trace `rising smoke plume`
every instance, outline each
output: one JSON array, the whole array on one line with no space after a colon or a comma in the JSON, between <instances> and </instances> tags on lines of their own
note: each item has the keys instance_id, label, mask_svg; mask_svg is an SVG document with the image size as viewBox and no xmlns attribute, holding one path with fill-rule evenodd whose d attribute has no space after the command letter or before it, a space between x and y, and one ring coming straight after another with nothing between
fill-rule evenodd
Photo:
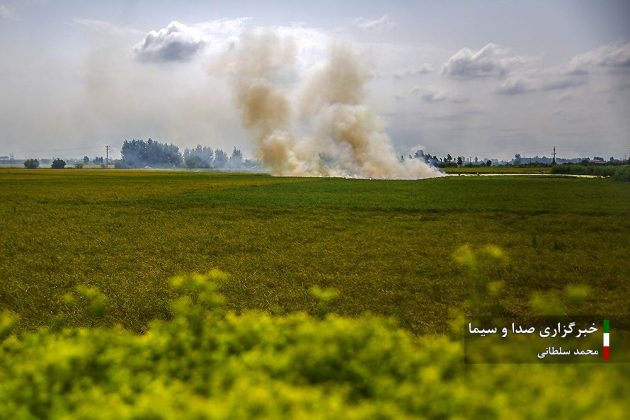
<instances>
[{"instance_id":1,"label":"rising smoke plume","mask_svg":"<svg viewBox=\"0 0 630 420\"><path fill-rule=\"evenodd\" d=\"M369 78L358 57L348 44L338 42L331 44L327 61L314 67L297 88L290 87L295 56L295 47L292 42L281 39L272 32L258 33L249 32L242 35L238 46L228 53L221 67L234 78L236 98L244 126L253 134L257 142L259 157L274 175L299 176L338 176L342 177L414 179L441 176L441 172L418 160L399 161L394 151L382 121L363 104L364 87Z\"/></svg>"}]
</instances>

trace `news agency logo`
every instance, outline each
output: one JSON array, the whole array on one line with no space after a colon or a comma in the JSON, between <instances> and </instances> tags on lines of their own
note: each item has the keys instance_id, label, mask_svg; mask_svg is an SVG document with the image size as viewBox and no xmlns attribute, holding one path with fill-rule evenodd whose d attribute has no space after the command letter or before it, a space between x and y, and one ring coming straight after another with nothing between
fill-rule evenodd
<instances>
[{"instance_id":1,"label":"news agency logo","mask_svg":"<svg viewBox=\"0 0 630 420\"><path fill-rule=\"evenodd\" d=\"M553 317L517 317L512 319L489 317L473 318L466 321L464 335L464 354L466 363L630 363L630 317L625 316L615 317L579 316L557 316ZM611 352L611 324L615 330L615 353Z\"/></svg>"}]
</instances>

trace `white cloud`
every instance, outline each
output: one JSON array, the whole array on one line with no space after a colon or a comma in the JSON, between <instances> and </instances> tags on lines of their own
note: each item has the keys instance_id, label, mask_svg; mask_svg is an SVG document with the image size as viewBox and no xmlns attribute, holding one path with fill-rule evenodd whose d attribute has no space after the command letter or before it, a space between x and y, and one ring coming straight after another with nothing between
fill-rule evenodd
<instances>
[{"instance_id":1,"label":"white cloud","mask_svg":"<svg viewBox=\"0 0 630 420\"><path fill-rule=\"evenodd\" d=\"M200 51L202 50L206 43L203 32L196 28L174 21L158 31L150 31L141 42L133 48L137 58L143 61L166 62L181 62L188 61Z\"/></svg>"},{"instance_id":2,"label":"white cloud","mask_svg":"<svg viewBox=\"0 0 630 420\"><path fill-rule=\"evenodd\" d=\"M569 72L573 74L586 74L597 68L616 69L621 69L630 70L630 41L624 43L620 43L605 45L582 54L573 57L569 63Z\"/></svg>"},{"instance_id":3,"label":"white cloud","mask_svg":"<svg viewBox=\"0 0 630 420\"><path fill-rule=\"evenodd\" d=\"M330 36L321 30L301 24L262 27L250 25L251 17L239 17L237 18L225 18L200 23L188 24L172 22L165 28L149 32L142 41L134 46L136 57L144 61L162 62L177 61L187 61L200 54L216 56L223 54L226 50L236 47L241 40L241 35L248 30L254 33L272 32L281 39L292 44L295 48L296 70L302 71L310 67L324 56L330 41Z\"/></svg>"},{"instance_id":4,"label":"white cloud","mask_svg":"<svg viewBox=\"0 0 630 420\"><path fill-rule=\"evenodd\" d=\"M13 17L13 13L12 12L6 5L1 5L0 3L0 21L3 20L7 20L12 18Z\"/></svg>"},{"instance_id":5,"label":"white cloud","mask_svg":"<svg viewBox=\"0 0 630 420\"><path fill-rule=\"evenodd\" d=\"M419 96L427 103L435 103L444 102L459 103L466 102L467 99L448 91L432 88L426 88L414 87L410 92L412 95Z\"/></svg>"},{"instance_id":6,"label":"white cloud","mask_svg":"<svg viewBox=\"0 0 630 420\"><path fill-rule=\"evenodd\" d=\"M190 25L206 34L229 35L235 35L241 32L248 22L253 19L250 17L240 17L238 18L223 18L212 21L204 22L192 25Z\"/></svg>"},{"instance_id":7,"label":"white cloud","mask_svg":"<svg viewBox=\"0 0 630 420\"><path fill-rule=\"evenodd\" d=\"M495 94L515 96L538 91L560 91L583 86L589 82L588 73L595 68L613 68L630 69L630 43L607 45L574 57L569 63L564 65L545 69L537 69L530 66L534 58L512 55L508 55L509 50L493 44L488 44L476 52L467 48L459 50L444 63L441 74L445 76L461 79L469 79L483 77L492 77L500 79L501 83L494 90Z\"/></svg>"},{"instance_id":8,"label":"white cloud","mask_svg":"<svg viewBox=\"0 0 630 420\"><path fill-rule=\"evenodd\" d=\"M380 30L396 26L396 23L386 14L376 19L370 19L362 17L355 18L352 23L357 27L364 30Z\"/></svg>"},{"instance_id":9,"label":"white cloud","mask_svg":"<svg viewBox=\"0 0 630 420\"><path fill-rule=\"evenodd\" d=\"M535 83L527 77L516 75L511 75L494 91L499 94L508 95L517 95L522 94L536 90Z\"/></svg>"},{"instance_id":10,"label":"white cloud","mask_svg":"<svg viewBox=\"0 0 630 420\"><path fill-rule=\"evenodd\" d=\"M95 30L101 32L114 35L137 35L145 33L138 29L127 27L119 26L111 22L99 20L91 19L80 18L76 18L72 20L75 23Z\"/></svg>"},{"instance_id":11,"label":"white cloud","mask_svg":"<svg viewBox=\"0 0 630 420\"><path fill-rule=\"evenodd\" d=\"M551 69L552 70L540 71L535 70L524 73L512 73L496 88L495 93L503 95L519 95L537 91L559 91L566 90L584 85L588 83L588 79L585 75L566 74L557 70Z\"/></svg>"},{"instance_id":12,"label":"white cloud","mask_svg":"<svg viewBox=\"0 0 630 420\"><path fill-rule=\"evenodd\" d=\"M514 66L522 62L521 58L514 56L507 56L508 50L500 47L495 44L489 43L476 52L468 48L461 49L448 59L442 68L442 75L457 78L498 77L502 77L508 74Z\"/></svg>"}]
</instances>

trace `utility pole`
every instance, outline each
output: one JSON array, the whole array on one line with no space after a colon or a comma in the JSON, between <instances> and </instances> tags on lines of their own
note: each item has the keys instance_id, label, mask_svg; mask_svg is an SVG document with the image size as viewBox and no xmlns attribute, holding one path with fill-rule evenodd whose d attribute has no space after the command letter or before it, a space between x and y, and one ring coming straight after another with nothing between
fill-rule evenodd
<instances>
[{"instance_id":1,"label":"utility pole","mask_svg":"<svg viewBox=\"0 0 630 420\"><path fill-rule=\"evenodd\" d=\"M108 167L109 161L109 153L111 146L107 145L105 146L106 150L106 167Z\"/></svg>"},{"instance_id":2,"label":"utility pole","mask_svg":"<svg viewBox=\"0 0 630 420\"><path fill-rule=\"evenodd\" d=\"M555 165L556 163L556 148L554 145L553 150L553 156L552 165Z\"/></svg>"}]
</instances>

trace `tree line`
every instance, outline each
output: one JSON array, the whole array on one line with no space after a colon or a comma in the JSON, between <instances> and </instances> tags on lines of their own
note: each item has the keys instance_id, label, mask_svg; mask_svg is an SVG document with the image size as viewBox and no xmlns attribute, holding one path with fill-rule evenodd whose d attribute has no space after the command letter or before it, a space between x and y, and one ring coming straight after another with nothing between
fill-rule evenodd
<instances>
[{"instance_id":1,"label":"tree line","mask_svg":"<svg viewBox=\"0 0 630 420\"><path fill-rule=\"evenodd\" d=\"M230 156L220 148L214 150L210 147L198 145L192 149L186 148L182 154L177 146L173 144L161 143L150 138L146 141L136 139L123 141L120 161L115 162L117 167L135 168L140 167L168 167L211 168L218 169L229 168L233 169L246 168L258 167L257 162L244 159L241 151L235 146Z\"/></svg>"},{"instance_id":2,"label":"tree line","mask_svg":"<svg viewBox=\"0 0 630 420\"><path fill-rule=\"evenodd\" d=\"M422 150L417 150L413 155L409 153L408 159L416 159L421 160L432 166L442 168L448 167L469 166L492 166L492 161L488 159L479 159L475 156L474 161L468 160L463 156L454 157L449 154L443 157L439 157L436 155L431 155L430 153L426 153ZM400 160L404 162L405 158L404 155L401 155Z\"/></svg>"}]
</instances>

